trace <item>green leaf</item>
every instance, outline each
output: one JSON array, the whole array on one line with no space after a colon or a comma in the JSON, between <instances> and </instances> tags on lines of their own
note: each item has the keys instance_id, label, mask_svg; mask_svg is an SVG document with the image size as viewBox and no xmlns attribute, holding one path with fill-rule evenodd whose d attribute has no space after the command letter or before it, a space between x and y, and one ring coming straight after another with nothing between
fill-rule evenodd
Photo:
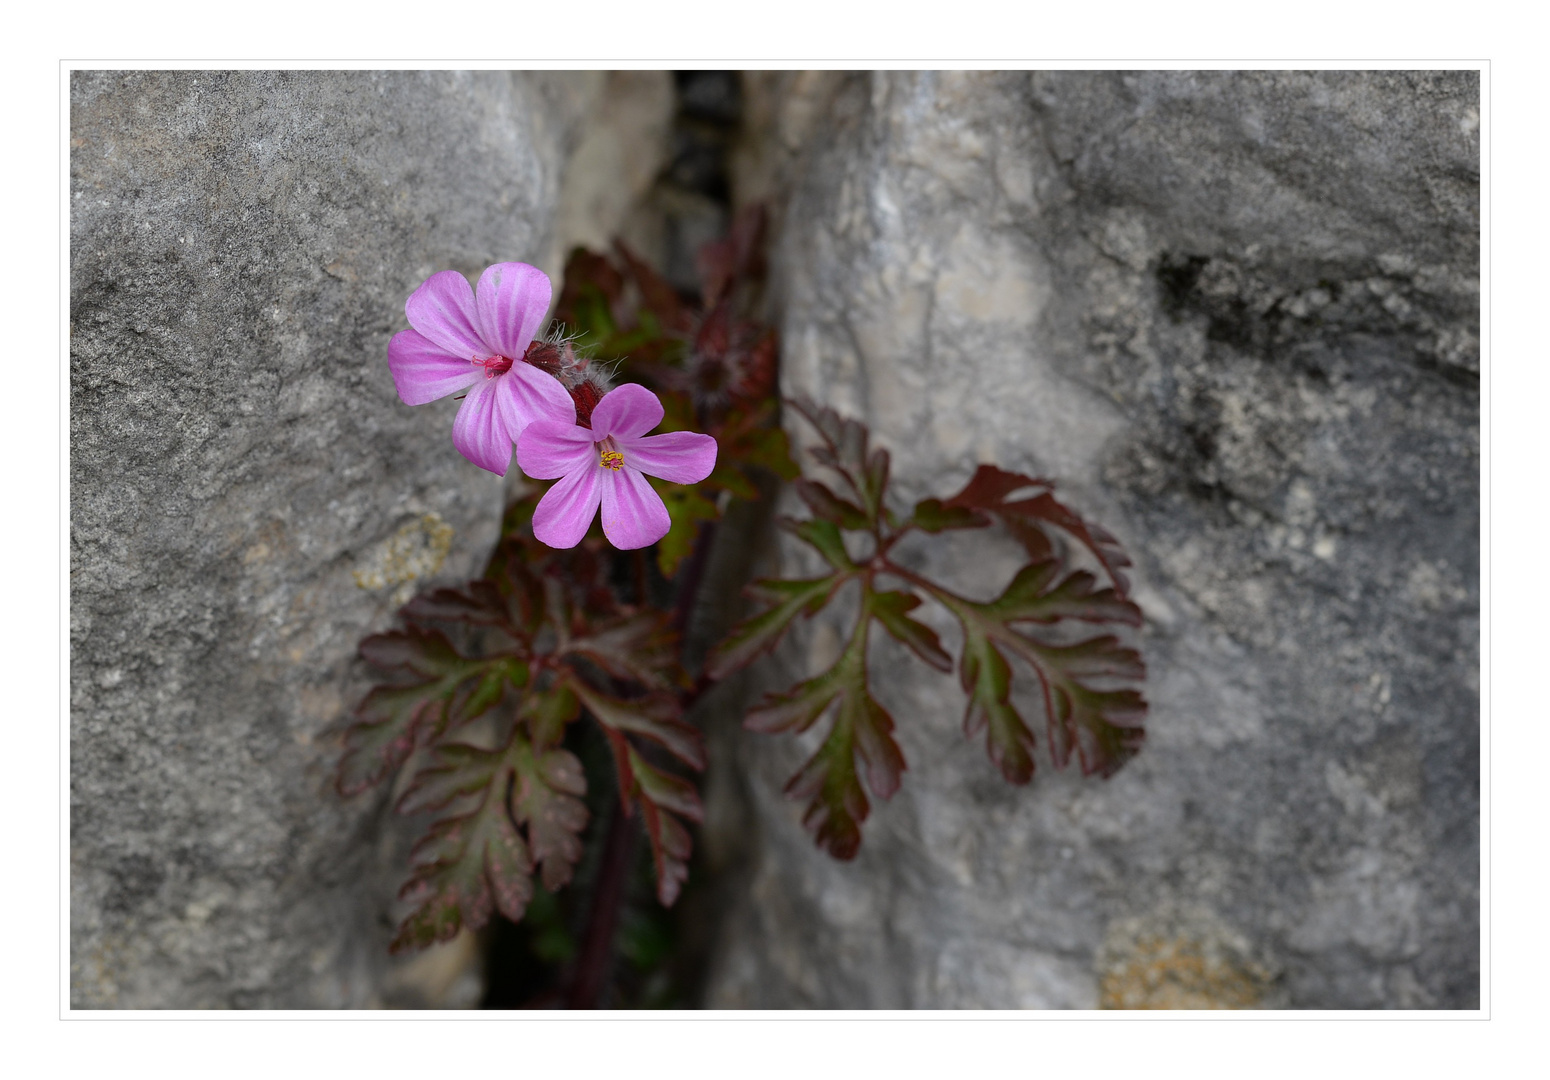
<instances>
[{"instance_id":1,"label":"green leaf","mask_svg":"<svg viewBox=\"0 0 1550 1080\"><path fill-rule=\"evenodd\" d=\"M854 749L854 732L837 723L818 751L785 786L785 794L796 800L809 800L803 816L803 825L814 834L816 844L836 859L850 860L858 853L861 841L861 825L869 814L870 806L856 773Z\"/></svg>"},{"instance_id":2,"label":"green leaf","mask_svg":"<svg viewBox=\"0 0 1550 1080\"><path fill-rule=\"evenodd\" d=\"M884 448L871 448L865 426L804 400L790 404L816 428L820 440L811 455L839 477L834 488L805 478L795 487L815 518L780 523L819 552L835 573L813 580L760 582L757 596L771 606L739 626L711 654L706 673L718 678L774 647L800 611L816 612L853 576L863 582L859 620L844 657L828 670L763 698L745 713L745 727L762 732L804 732L832 713L833 723L818 751L788 785L788 793L809 800L804 819L820 845L842 859L855 855L870 796L885 797L894 790L906 765L892 734L893 721L870 694L864 652L865 628L874 619L925 663L949 673L955 663L935 631L910 615L926 595L942 603L959 619L965 637L957 671L967 698L963 727L971 738L984 731L988 755L1010 783L1025 784L1034 776L1034 735L1012 700L1012 658L1031 666L1044 693L1052 756L1059 768L1076 752L1086 773L1109 775L1137 751L1144 738L1145 699L1131 683L1145 678L1139 654L1112 637L1056 646L1031 635L1043 628L1077 622L1140 626L1141 610L1126 597L1128 559L1112 536L1054 499L1051 481L982 465L957 496L919 500L910 518L902 520L885 504L891 459ZM1029 560L992 604L974 603L887 559L901 532L914 528L928 534L985 527L998 518L1029 553ZM841 530L879 529L877 554L859 563L845 549ZM1110 584L1063 561L1073 539L1099 560ZM898 576L915 591L872 591L877 574Z\"/></svg>"},{"instance_id":3,"label":"green leaf","mask_svg":"<svg viewBox=\"0 0 1550 1080\"><path fill-rule=\"evenodd\" d=\"M703 522L717 520L720 516L717 504L703 495L696 486L676 484L649 477L648 481L662 499L670 518L669 532L657 543L657 559L659 568L665 578L672 579L683 560L692 552Z\"/></svg>"},{"instance_id":4,"label":"green leaf","mask_svg":"<svg viewBox=\"0 0 1550 1080\"><path fill-rule=\"evenodd\" d=\"M760 491L756 484L743 473L730 465L725 463L718 457L718 464L700 485L702 489L712 491L726 491L731 493L733 497L749 501L756 501L760 496Z\"/></svg>"},{"instance_id":5,"label":"green leaf","mask_svg":"<svg viewBox=\"0 0 1550 1080\"><path fill-rule=\"evenodd\" d=\"M888 632L929 665L943 672L950 672L954 668L952 659L941 646L939 637L934 630L915 620L908 617L907 613L920 605L920 599L914 594L896 591L870 593L868 612L880 622Z\"/></svg>"},{"instance_id":6,"label":"green leaf","mask_svg":"<svg viewBox=\"0 0 1550 1080\"><path fill-rule=\"evenodd\" d=\"M976 627L966 631L965 649L960 667L961 684L969 696L963 723L965 734L972 738L982 730L987 730L987 751L992 761L1010 783L1021 785L1029 782L1035 770L1033 755L1034 737L1010 701L1011 671L1005 657Z\"/></svg>"},{"instance_id":7,"label":"green leaf","mask_svg":"<svg viewBox=\"0 0 1550 1080\"><path fill-rule=\"evenodd\" d=\"M402 923L389 949L395 953L408 948L421 948L452 938L461 928L480 929L496 909L512 921L520 921L532 891L528 848L504 808L502 794L510 766L493 769L479 805L470 813L436 822L410 855L417 868L400 893L400 898L419 905Z\"/></svg>"},{"instance_id":8,"label":"green leaf","mask_svg":"<svg viewBox=\"0 0 1550 1080\"><path fill-rule=\"evenodd\" d=\"M893 736L893 719L868 692L866 660L868 618L862 617L845 652L829 670L784 694L769 695L745 717L745 726L757 731L805 731L835 703L833 724L822 746L785 788L790 797L810 800L803 819L820 846L839 859L853 858L860 846L860 826L870 809L857 769L858 759L864 769L867 787L879 798L888 799L897 790L906 762ZM863 596L864 608L871 597Z\"/></svg>"},{"instance_id":9,"label":"green leaf","mask_svg":"<svg viewBox=\"0 0 1550 1080\"><path fill-rule=\"evenodd\" d=\"M764 467L784 480L791 480L800 475L800 468L791 456L788 436L784 430L778 427L759 427L747 431L741 438L739 448L734 458L739 462Z\"/></svg>"},{"instance_id":10,"label":"green leaf","mask_svg":"<svg viewBox=\"0 0 1550 1080\"><path fill-rule=\"evenodd\" d=\"M628 753L631 769L642 795L661 808L675 813L697 823L703 821L703 808L694 786L688 781L655 768L643 759L635 749L631 748Z\"/></svg>"},{"instance_id":11,"label":"green leaf","mask_svg":"<svg viewBox=\"0 0 1550 1080\"><path fill-rule=\"evenodd\" d=\"M837 570L844 572L853 572L861 569L849 558L838 526L832 522L820 519L798 521L788 518L780 518L778 524L813 547Z\"/></svg>"},{"instance_id":12,"label":"green leaf","mask_svg":"<svg viewBox=\"0 0 1550 1080\"><path fill-rule=\"evenodd\" d=\"M721 679L772 649L782 638L800 611L810 617L826 605L844 578L833 575L822 578L797 580L765 579L754 583L745 590L752 599L773 604L769 609L738 624L713 648L705 663L705 672L711 679Z\"/></svg>"},{"instance_id":13,"label":"green leaf","mask_svg":"<svg viewBox=\"0 0 1550 1080\"><path fill-rule=\"evenodd\" d=\"M986 527L990 524L990 518L966 507L949 507L937 498L928 498L917 503L910 523L929 533L935 534L943 531Z\"/></svg>"},{"instance_id":14,"label":"green leaf","mask_svg":"<svg viewBox=\"0 0 1550 1080\"><path fill-rule=\"evenodd\" d=\"M1120 597L1112 587L1095 591L1096 577L1085 571L1076 571L1056 582L1061 567L1054 559L1025 565L1002 594L988 609L1005 622L1029 621L1048 624L1066 618L1090 622L1116 622L1139 627L1142 621L1140 609L1133 603Z\"/></svg>"},{"instance_id":15,"label":"green leaf","mask_svg":"<svg viewBox=\"0 0 1550 1080\"><path fill-rule=\"evenodd\" d=\"M528 722L529 736L534 746L541 750L558 744L564 736L564 728L580 714L580 701L565 683L556 683L544 691L533 691L524 696L519 715Z\"/></svg>"}]
</instances>

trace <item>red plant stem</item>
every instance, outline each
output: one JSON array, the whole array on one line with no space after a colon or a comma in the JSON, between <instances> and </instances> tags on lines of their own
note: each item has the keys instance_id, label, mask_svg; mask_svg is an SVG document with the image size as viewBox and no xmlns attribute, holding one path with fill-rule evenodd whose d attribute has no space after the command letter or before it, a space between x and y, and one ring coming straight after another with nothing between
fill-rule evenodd
<instances>
[{"instance_id":1,"label":"red plant stem","mask_svg":"<svg viewBox=\"0 0 1550 1080\"><path fill-rule=\"evenodd\" d=\"M637 833L622 804L616 804L610 819L599 876L594 892L585 940L567 999L567 1009L598 1009L612 968L614 942ZM686 633L715 533L715 522L702 525L681 584L671 623L681 636ZM643 552L636 552L636 570L641 602L646 603L646 578ZM703 676L683 695L685 709L707 689L710 681Z\"/></svg>"},{"instance_id":2,"label":"red plant stem","mask_svg":"<svg viewBox=\"0 0 1550 1080\"><path fill-rule=\"evenodd\" d=\"M599 1009L612 966L614 940L635 844L635 831L621 804L616 804L611 815L585 939L566 1002L566 1008L580 1010Z\"/></svg>"}]
</instances>

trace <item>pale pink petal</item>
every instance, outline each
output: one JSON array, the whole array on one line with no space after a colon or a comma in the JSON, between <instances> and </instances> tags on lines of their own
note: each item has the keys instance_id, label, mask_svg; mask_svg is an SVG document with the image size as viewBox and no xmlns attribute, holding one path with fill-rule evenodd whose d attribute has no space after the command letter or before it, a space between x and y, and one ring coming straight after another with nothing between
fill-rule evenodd
<instances>
[{"instance_id":1,"label":"pale pink petal","mask_svg":"<svg viewBox=\"0 0 1550 1080\"><path fill-rule=\"evenodd\" d=\"M617 471L600 468L596 471L605 472L601 502L603 532L612 545L621 550L643 548L661 539L669 531L671 520L663 502L639 472L627 465Z\"/></svg>"},{"instance_id":2,"label":"pale pink petal","mask_svg":"<svg viewBox=\"0 0 1550 1080\"><path fill-rule=\"evenodd\" d=\"M552 297L552 286L546 274L532 265L516 262L506 262L489 266L481 276L477 291L477 314L480 336L493 349L510 359L520 360L541 327Z\"/></svg>"},{"instance_id":3,"label":"pale pink petal","mask_svg":"<svg viewBox=\"0 0 1550 1080\"><path fill-rule=\"evenodd\" d=\"M470 389L455 418L452 435L455 446L468 460L489 471L504 476L509 466L512 453L512 443L498 414L494 380L482 379Z\"/></svg>"},{"instance_id":4,"label":"pale pink petal","mask_svg":"<svg viewBox=\"0 0 1550 1080\"><path fill-rule=\"evenodd\" d=\"M717 454L717 442L712 436L690 432L671 432L637 439L616 438L627 464L649 475L681 484L697 483L707 477L714 468Z\"/></svg>"},{"instance_id":5,"label":"pale pink petal","mask_svg":"<svg viewBox=\"0 0 1550 1080\"><path fill-rule=\"evenodd\" d=\"M483 369L472 365L468 359L455 357L413 329L397 333L389 342L388 361L398 394L406 405L419 405L444 397L468 386L483 377Z\"/></svg>"},{"instance_id":6,"label":"pale pink petal","mask_svg":"<svg viewBox=\"0 0 1550 1080\"><path fill-rule=\"evenodd\" d=\"M547 491L535 509L532 524L535 537L552 548L572 548L585 536L599 506L603 484L600 473L611 472L598 466L589 465L567 475Z\"/></svg>"},{"instance_id":7,"label":"pale pink petal","mask_svg":"<svg viewBox=\"0 0 1550 1080\"><path fill-rule=\"evenodd\" d=\"M515 441L530 423L540 420L555 420L571 426L575 426L575 404L569 393L554 376L522 361L517 361L507 373L496 377L498 407L510 437Z\"/></svg>"},{"instance_id":8,"label":"pale pink petal","mask_svg":"<svg viewBox=\"0 0 1550 1080\"><path fill-rule=\"evenodd\" d=\"M624 384L606 393L593 410L591 421L595 437L600 441L607 436L632 439L644 436L662 422L664 410L657 396L639 384Z\"/></svg>"},{"instance_id":9,"label":"pale pink petal","mask_svg":"<svg viewBox=\"0 0 1550 1080\"><path fill-rule=\"evenodd\" d=\"M593 442L593 432L576 425L541 419L529 425L517 440L517 458L519 466L527 476L537 479L556 479L587 467L600 468L600 455Z\"/></svg>"},{"instance_id":10,"label":"pale pink petal","mask_svg":"<svg viewBox=\"0 0 1550 1080\"><path fill-rule=\"evenodd\" d=\"M449 270L433 274L408 299L405 309L408 320L415 330L448 352L465 360L489 358L493 352L481 339L477 326L473 289L461 273Z\"/></svg>"}]
</instances>

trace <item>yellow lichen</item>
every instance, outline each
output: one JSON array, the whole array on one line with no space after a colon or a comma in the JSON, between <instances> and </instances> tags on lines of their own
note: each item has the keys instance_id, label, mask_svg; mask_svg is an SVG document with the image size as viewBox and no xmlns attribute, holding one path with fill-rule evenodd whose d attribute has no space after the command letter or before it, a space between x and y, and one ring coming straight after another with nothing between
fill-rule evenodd
<instances>
[{"instance_id":1,"label":"yellow lichen","mask_svg":"<svg viewBox=\"0 0 1550 1080\"><path fill-rule=\"evenodd\" d=\"M428 512L402 526L394 535L371 550L363 560L364 565L353 572L355 582L361 589L376 590L398 586L398 591L407 601L407 592L414 581L431 575L440 569L450 551L454 530L436 512Z\"/></svg>"},{"instance_id":2,"label":"yellow lichen","mask_svg":"<svg viewBox=\"0 0 1550 1080\"><path fill-rule=\"evenodd\" d=\"M1186 937L1143 936L1133 940L1122 956L1112 957L1100 980L1100 1007L1106 1009L1253 1009L1260 1005L1266 974L1251 964L1245 964L1202 941Z\"/></svg>"}]
</instances>

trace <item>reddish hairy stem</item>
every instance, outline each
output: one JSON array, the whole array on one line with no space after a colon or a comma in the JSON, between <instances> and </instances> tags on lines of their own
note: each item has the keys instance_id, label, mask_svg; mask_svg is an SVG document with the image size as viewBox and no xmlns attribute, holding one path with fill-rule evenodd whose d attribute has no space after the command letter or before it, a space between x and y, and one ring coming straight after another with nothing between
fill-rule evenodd
<instances>
[{"instance_id":1,"label":"reddish hairy stem","mask_svg":"<svg viewBox=\"0 0 1550 1080\"><path fill-rule=\"evenodd\" d=\"M599 1008L612 966L614 945L619 915L635 845L635 833L621 803L616 803L611 815L585 940L566 1002L566 1008L581 1010Z\"/></svg>"}]
</instances>

